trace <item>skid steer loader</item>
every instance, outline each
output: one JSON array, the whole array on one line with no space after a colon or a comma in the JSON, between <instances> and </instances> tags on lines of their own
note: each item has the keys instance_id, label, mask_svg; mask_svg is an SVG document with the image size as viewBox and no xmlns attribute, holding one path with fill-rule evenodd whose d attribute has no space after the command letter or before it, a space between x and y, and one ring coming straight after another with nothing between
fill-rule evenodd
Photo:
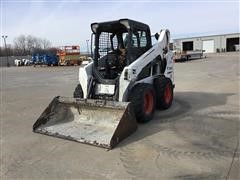
<instances>
[{"instance_id":1,"label":"skid steer loader","mask_svg":"<svg viewBox=\"0 0 240 180\"><path fill-rule=\"evenodd\" d=\"M92 34L91 45L93 61L87 65L79 68L79 82L73 94L73 98L61 97L55 97L33 126L33 131L44 134L89 144L106 148L111 149L122 140L127 137L137 129L137 122L146 122L152 119L154 114L155 108L160 109L166 109L171 106L173 98L173 90L174 86L173 79L173 54L169 49L170 32L166 29L154 34L157 42L153 45L149 26L143 23L128 19L122 19L114 21L91 24Z\"/></svg>"}]
</instances>

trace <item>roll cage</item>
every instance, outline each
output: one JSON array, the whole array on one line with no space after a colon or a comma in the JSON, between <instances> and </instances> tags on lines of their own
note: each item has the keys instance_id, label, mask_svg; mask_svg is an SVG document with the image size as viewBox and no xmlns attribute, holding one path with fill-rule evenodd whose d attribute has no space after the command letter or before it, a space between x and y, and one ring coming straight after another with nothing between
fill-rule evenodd
<instances>
[{"instance_id":1,"label":"roll cage","mask_svg":"<svg viewBox=\"0 0 240 180\"><path fill-rule=\"evenodd\" d=\"M91 28L94 36L95 36L91 43L94 48L91 48L94 62L94 68L100 73L98 73L102 79L113 79L117 78L125 66L127 66L136 60L140 56L145 52L152 47L150 28L146 24L128 19L120 19L120 20L98 23L92 23Z\"/></svg>"}]
</instances>

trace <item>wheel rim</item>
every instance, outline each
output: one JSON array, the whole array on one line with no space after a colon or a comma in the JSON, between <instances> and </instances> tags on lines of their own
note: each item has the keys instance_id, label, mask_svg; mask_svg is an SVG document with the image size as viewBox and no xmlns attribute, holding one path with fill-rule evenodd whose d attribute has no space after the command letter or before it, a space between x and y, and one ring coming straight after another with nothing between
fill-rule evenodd
<instances>
[{"instance_id":1,"label":"wheel rim","mask_svg":"<svg viewBox=\"0 0 240 180\"><path fill-rule=\"evenodd\" d=\"M172 96L172 93L170 84L168 83L166 86L164 94L164 98L166 103L169 104L171 100Z\"/></svg>"},{"instance_id":2,"label":"wheel rim","mask_svg":"<svg viewBox=\"0 0 240 180\"><path fill-rule=\"evenodd\" d=\"M146 114L150 114L152 112L154 105L153 92L151 91L147 91L144 95L144 110Z\"/></svg>"}]
</instances>

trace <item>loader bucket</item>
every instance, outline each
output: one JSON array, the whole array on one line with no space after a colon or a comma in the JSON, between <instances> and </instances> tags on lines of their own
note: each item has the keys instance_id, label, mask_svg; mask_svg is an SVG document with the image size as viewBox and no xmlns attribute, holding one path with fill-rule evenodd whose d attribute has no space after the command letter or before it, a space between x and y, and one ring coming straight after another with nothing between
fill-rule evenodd
<instances>
[{"instance_id":1,"label":"loader bucket","mask_svg":"<svg viewBox=\"0 0 240 180\"><path fill-rule=\"evenodd\" d=\"M38 119L33 126L33 131L39 133L61 138L67 139L83 143L99 146L104 148L111 149L115 146L122 140L127 137L137 129L137 124L133 110L131 104L126 102L120 102L99 100L87 99L80 99L61 97L55 97Z\"/></svg>"}]
</instances>

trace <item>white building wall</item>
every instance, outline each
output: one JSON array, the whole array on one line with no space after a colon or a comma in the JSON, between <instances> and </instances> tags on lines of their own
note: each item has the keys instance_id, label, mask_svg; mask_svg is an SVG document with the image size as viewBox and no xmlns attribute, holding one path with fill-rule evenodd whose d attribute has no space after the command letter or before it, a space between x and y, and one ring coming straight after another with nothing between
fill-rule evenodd
<instances>
[{"instance_id":1,"label":"white building wall","mask_svg":"<svg viewBox=\"0 0 240 180\"><path fill-rule=\"evenodd\" d=\"M213 36L197 37L189 38L179 39L175 39L174 42L174 50L178 50L182 51L183 50L182 43L185 42L189 41L193 41L193 50L202 50L203 46L203 41L206 40L214 40L214 52L217 52L217 48L218 49L221 51L226 51L226 42L227 38L232 38L239 37L240 35L240 33L235 33L237 34L233 34L219 35Z\"/></svg>"}]
</instances>

